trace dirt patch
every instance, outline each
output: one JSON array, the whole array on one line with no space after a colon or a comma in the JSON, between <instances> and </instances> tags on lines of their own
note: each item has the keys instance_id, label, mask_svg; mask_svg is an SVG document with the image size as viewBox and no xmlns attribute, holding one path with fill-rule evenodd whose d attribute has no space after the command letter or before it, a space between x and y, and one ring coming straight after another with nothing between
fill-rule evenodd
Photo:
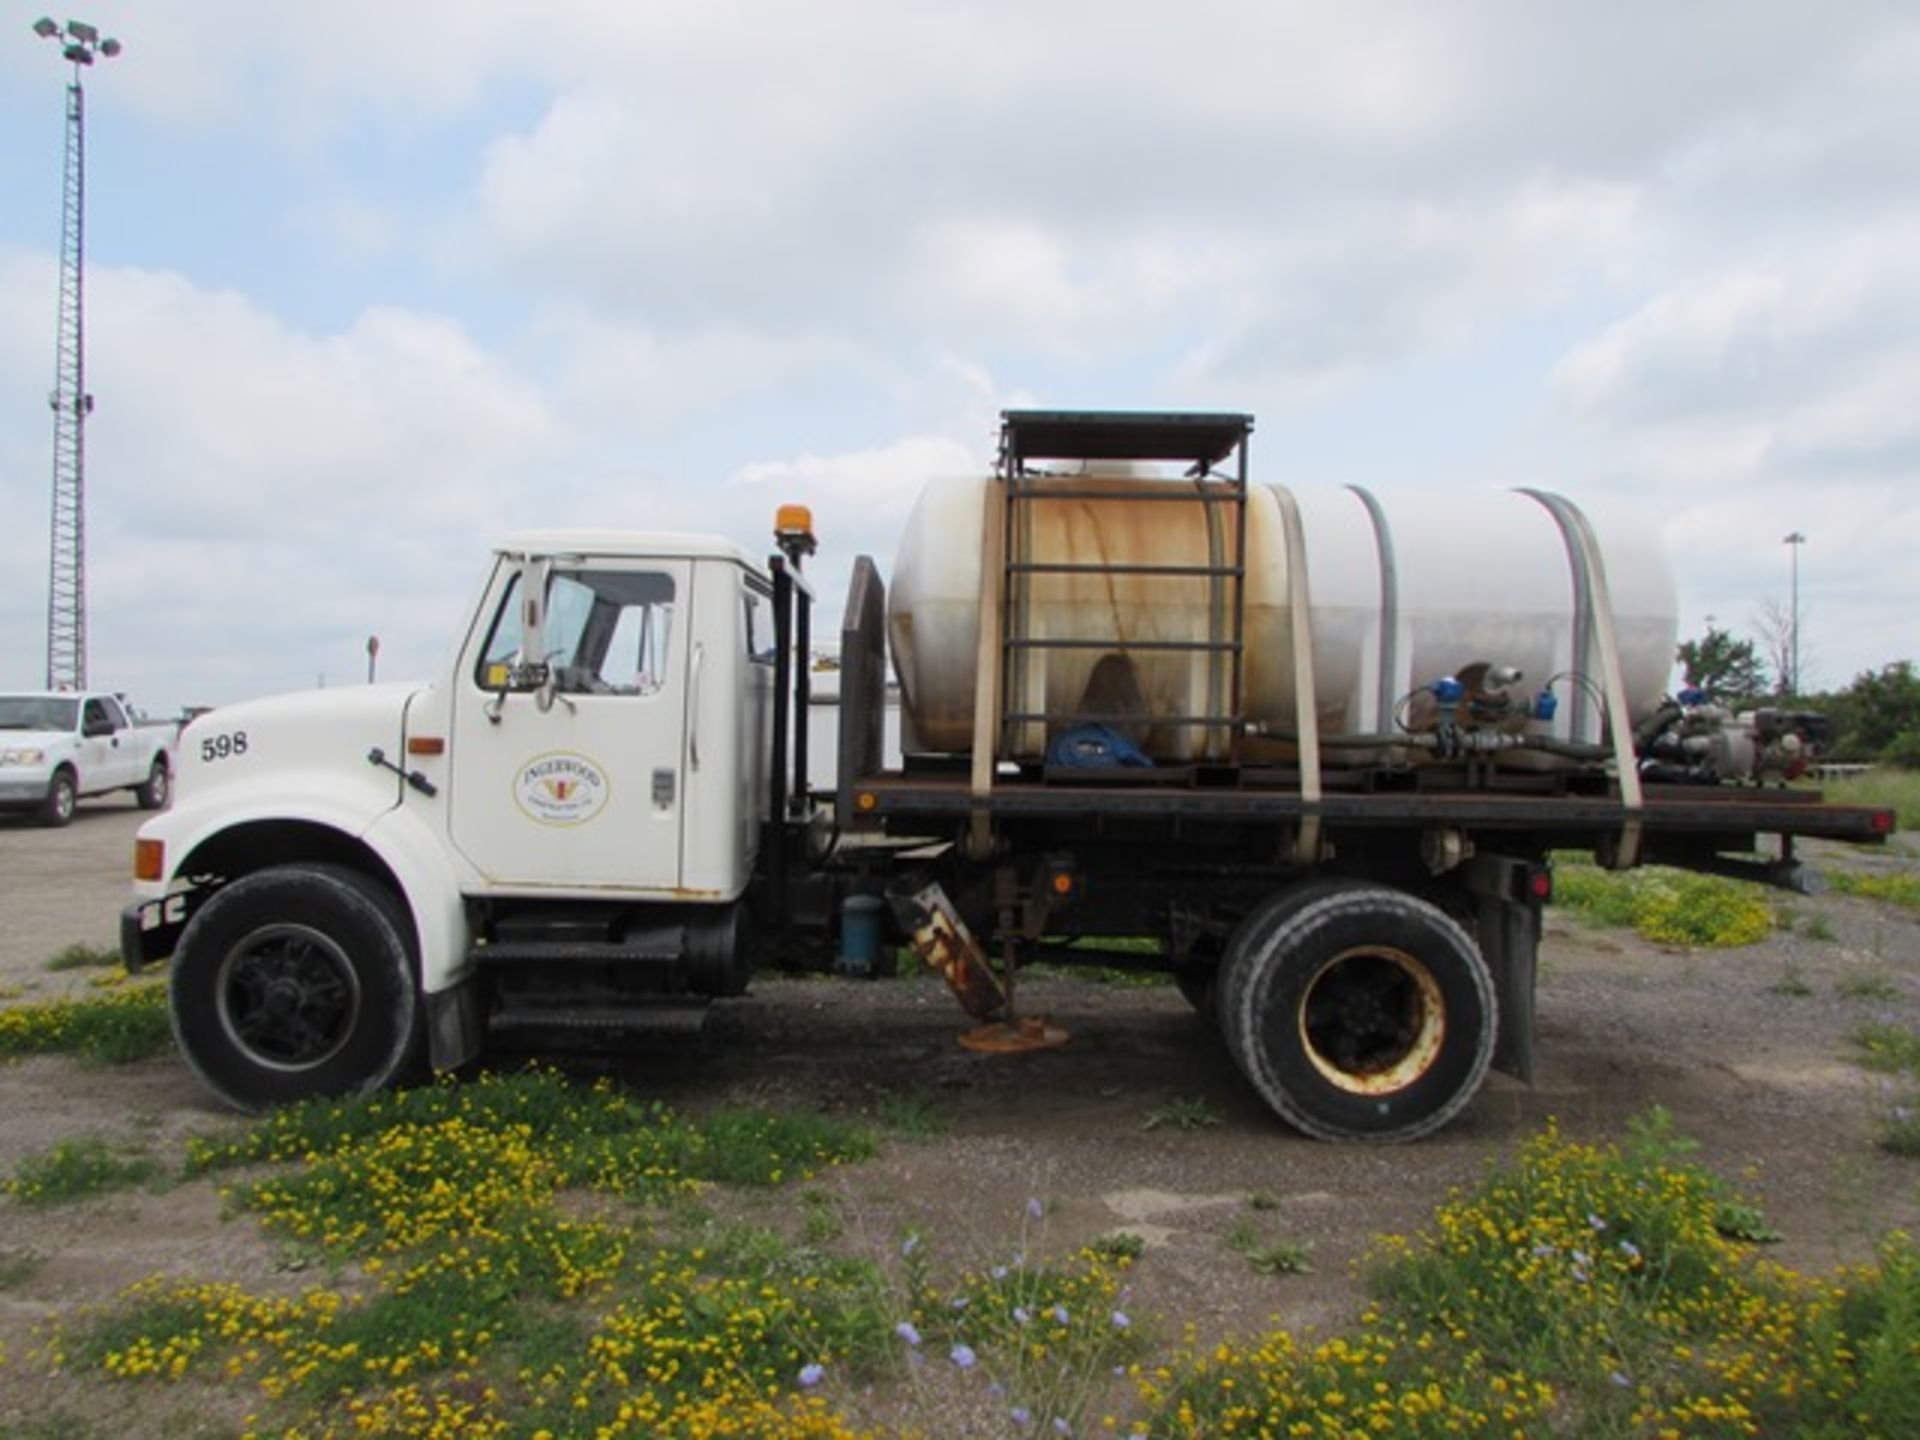
<instances>
[{"instance_id":1,"label":"dirt patch","mask_svg":"<svg viewBox=\"0 0 1920 1440\"><path fill-rule=\"evenodd\" d=\"M1860 899L1792 899L1795 928L1742 951L1677 953L1552 916L1543 953L1538 1079L1530 1088L1497 1076L1454 1125L1413 1147L1330 1146L1302 1139L1274 1121L1240 1079L1212 1034L1171 987L1119 989L1051 977L1024 986L1024 1002L1073 1033L1067 1049L1020 1057L982 1058L954 1045L964 1020L937 983L919 978L861 984L771 979L717 1012L701 1035L633 1036L621 1049L568 1059L579 1074L605 1074L689 1110L724 1103L826 1106L840 1112L924 1116L923 1135L896 1134L874 1161L814 1181L839 1197L850 1240L878 1248L919 1230L943 1263L985 1266L1126 1231L1149 1246L1133 1273L1129 1309L1196 1325L1203 1339L1280 1323L1326 1329L1346 1323L1361 1303L1354 1267L1373 1235L1417 1228L1439 1201L1556 1117L1571 1136L1614 1139L1649 1105L1665 1106L1716 1172L1747 1181L1784 1237L1775 1258L1813 1271L1864 1258L1889 1226L1920 1227L1920 1165L1881 1153L1871 1139L1893 1091L1854 1063L1850 1032L1869 1018L1920 1026L1920 916ZM227 1218L212 1184L195 1183L39 1213L6 1203L0 1263L31 1262L0 1290L0 1414L46 1414L78 1403L35 1355L53 1322L154 1273L236 1281L257 1289L300 1283L285 1254L245 1219ZM20 1001L84 987L86 977L45 972L45 957L69 942L111 943L136 812L94 805L64 833L0 826L0 979ZM0 1067L0 1171L64 1138L98 1133L177 1163L187 1134L234 1124L173 1058L110 1071L46 1058ZM1231 1237L1307 1245L1311 1274L1257 1275ZM1145 1129L1148 1116L1171 1100L1200 1102L1220 1120L1212 1129ZM776 1218L798 1203L787 1190L741 1200ZM1916 868L1897 850L1869 863Z\"/></svg>"}]
</instances>

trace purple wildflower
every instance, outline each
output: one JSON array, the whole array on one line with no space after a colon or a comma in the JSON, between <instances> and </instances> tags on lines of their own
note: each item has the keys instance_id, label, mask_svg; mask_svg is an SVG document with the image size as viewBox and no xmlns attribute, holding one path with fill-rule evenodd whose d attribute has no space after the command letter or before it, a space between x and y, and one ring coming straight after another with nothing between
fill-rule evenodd
<instances>
[{"instance_id":1,"label":"purple wildflower","mask_svg":"<svg viewBox=\"0 0 1920 1440\"><path fill-rule=\"evenodd\" d=\"M811 1363L801 1368L798 1377L800 1385L806 1388L811 1388L817 1386L825 1376L825 1367L818 1363Z\"/></svg>"},{"instance_id":2,"label":"purple wildflower","mask_svg":"<svg viewBox=\"0 0 1920 1440\"><path fill-rule=\"evenodd\" d=\"M921 1343L922 1338L916 1327L909 1321L903 1321L895 1326L895 1333L909 1345L917 1348Z\"/></svg>"},{"instance_id":3,"label":"purple wildflower","mask_svg":"<svg viewBox=\"0 0 1920 1440\"><path fill-rule=\"evenodd\" d=\"M964 1370L973 1368L977 1362L977 1356L973 1349L964 1343L953 1345L949 1355L956 1368Z\"/></svg>"}]
</instances>

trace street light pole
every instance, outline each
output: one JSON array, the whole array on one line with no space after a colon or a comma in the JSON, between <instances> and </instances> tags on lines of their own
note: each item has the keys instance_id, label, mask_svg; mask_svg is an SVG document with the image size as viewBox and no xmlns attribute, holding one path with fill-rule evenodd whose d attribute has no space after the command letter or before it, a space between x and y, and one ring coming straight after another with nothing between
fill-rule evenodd
<instances>
[{"instance_id":1,"label":"street light pole","mask_svg":"<svg viewBox=\"0 0 1920 1440\"><path fill-rule=\"evenodd\" d=\"M1796 529L1783 537L1783 543L1789 546L1791 559L1789 653L1789 693L1795 696L1800 695L1800 636L1798 586L1798 551L1808 538Z\"/></svg>"},{"instance_id":2,"label":"street light pole","mask_svg":"<svg viewBox=\"0 0 1920 1440\"><path fill-rule=\"evenodd\" d=\"M38 37L54 40L73 70L67 93L55 386L49 400L55 416L54 431L46 667L48 689L84 689L87 682L85 551L85 426L94 398L86 391L84 345L84 245L85 181L83 68L121 52L118 40L102 37L93 25L71 19L64 28L44 16L31 27Z\"/></svg>"}]
</instances>

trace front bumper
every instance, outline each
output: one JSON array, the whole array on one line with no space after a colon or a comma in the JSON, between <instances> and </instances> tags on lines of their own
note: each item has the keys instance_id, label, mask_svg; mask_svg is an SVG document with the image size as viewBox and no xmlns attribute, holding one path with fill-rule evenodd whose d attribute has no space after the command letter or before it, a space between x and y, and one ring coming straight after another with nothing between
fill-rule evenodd
<instances>
[{"instance_id":1,"label":"front bumper","mask_svg":"<svg viewBox=\"0 0 1920 1440\"><path fill-rule=\"evenodd\" d=\"M207 888L172 893L156 899L133 903L121 911L119 934L121 959L128 972L137 974L148 965L163 962L171 957L188 922L210 892Z\"/></svg>"},{"instance_id":2,"label":"front bumper","mask_svg":"<svg viewBox=\"0 0 1920 1440\"><path fill-rule=\"evenodd\" d=\"M36 806L45 801L50 785L50 776L24 778L10 777L0 777L0 806L11 807Z\"/></svg>"}]
</instances>

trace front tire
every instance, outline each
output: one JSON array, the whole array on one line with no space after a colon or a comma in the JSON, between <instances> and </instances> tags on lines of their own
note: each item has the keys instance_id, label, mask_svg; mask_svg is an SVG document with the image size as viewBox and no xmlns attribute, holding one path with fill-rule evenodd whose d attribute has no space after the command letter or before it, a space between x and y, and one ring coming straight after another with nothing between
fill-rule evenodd
<instances>
[{"instance_id":1,"label":"front tire","mask_svg":"<svg viewBox=\"0 0 1920 1440\"><path fill-rule=\"evenodd\" d=\"M77 806L77 784L72 772L64 768L55 772L49 784L48 792L38 811L38 818L41 825L48 828L63 828L72 822Z\"/></svg>"},{"instance_id":2,"label":"front tire","mask_svg":"<svg viewBox=\"0 0 1920 1440\"><path fill-rule=\"evenodd\" d=\"M170 795L170 773L164 759L156 757L146 781L135 789L136 802L142 810L154 811L164 807Z\"/></svg>"},{"instance_id":3,"label":"front tire","mask_svg":"<svg viewBox=\"0 0 1920 1440\"><path fill-rule=\"evenodd\" d=\"M1230 948L1234 955L1221 996L1221 1023L1237 1065L1273 1110L1296 1129L1320 1139L1404 1142L1429 1134L1451 1120L1475 1095L1489 1067L1497 1031L1497 1004L1490 973L1467 932L1439 909L1411 895L1382 887L1346 884L1280 900L1253 916Z\"/></svg>"},{"instance_id":4,"label":"front tire","mask_svg":"<svg viewBox=\"0 0 1920 1440\"><path fill-rule=\"evenodd\" d=\"M334 866L298 865L271 868L239 879L216 892L189 921L173 961L171 1010L174 1033L191 1066L221 1099L248 1112L315 1097L371 1092L389 1084L406 1069L420 1042L421 1012L401 907L385 889L357 872Z\"/></svg>"}]
</instances>

